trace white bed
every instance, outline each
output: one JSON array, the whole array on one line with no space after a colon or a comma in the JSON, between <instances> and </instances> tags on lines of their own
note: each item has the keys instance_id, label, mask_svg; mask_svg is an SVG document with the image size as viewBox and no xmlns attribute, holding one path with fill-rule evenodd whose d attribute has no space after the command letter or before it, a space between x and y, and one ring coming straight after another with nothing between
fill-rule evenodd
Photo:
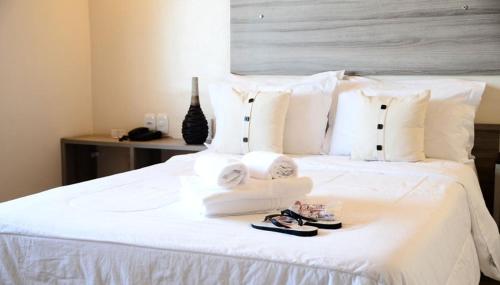
<instances>
[{"instance_id":1,"label":"white bed","mask_svg":"<svg viewBox=\"0 0 500 285\"><path fill-rule=\"evenodd\" d=\"M193 175L192 167L196 154L176 157L165 163L113 176L55 189L31 196L0 204L0 284L479 284L480 270L499 277L500 247L496 225L487 211L473 169L462 164L438 160L428 160L418 163L354 162L345 157L323 156L297 157L301 175L312 176L315 185L311 201L343 201L343 229L334 231L322 230L317 237L304 238L252 229L249 223L262 219L262 214L208 219L180 199L180 175Z\"/></svg>"}]
</instances>

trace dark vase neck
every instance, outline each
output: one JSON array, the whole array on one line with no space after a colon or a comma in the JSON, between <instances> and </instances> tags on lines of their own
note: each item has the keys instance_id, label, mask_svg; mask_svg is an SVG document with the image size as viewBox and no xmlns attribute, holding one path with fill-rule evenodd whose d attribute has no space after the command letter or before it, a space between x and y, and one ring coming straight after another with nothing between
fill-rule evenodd
<instances>
[{"instance_id":1,"label":"dark vase neck","mask_svg":"<svg viewBox=\"0 0 500 285\"><path fill-rule=\"evenodd\" d=\"M191 106L198 106L200 105L199 96L194 96L194 94L191 98Z\"/></svg>"},{"instance_id":2,"label":"dark vase neck","mask_svg":"<svg viewBox=\"0 0 500 285\"><path fill-rule=\"evenodd\" d=\"M198 77L193 77L192 80L192 91L191 102L191 106L198 106L200 105L199 96L198 81Z\"/></svg>"}]
</instances>

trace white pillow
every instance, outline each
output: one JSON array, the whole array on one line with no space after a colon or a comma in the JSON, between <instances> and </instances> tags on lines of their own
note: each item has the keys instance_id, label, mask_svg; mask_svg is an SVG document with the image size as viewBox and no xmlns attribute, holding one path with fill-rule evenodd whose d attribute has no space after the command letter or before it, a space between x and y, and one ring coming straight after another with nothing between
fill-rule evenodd
<instances>
[{"instance_id":1,"label":"white pillow","mask_svg":"<svg viewBox=\"0 0 500 285\"><path fill-rule=\"evenodd\" d=\"M243 83L257 84L260 86L280 86L298 83L308 82L320 80L324 78L334 78L340 80L344 77L345 70L341 70L337 71L328 71L306 76L294 75L244 75L230 74L228 81L239 81Z\"/></svg>"},{"instance_id":2,"label":"white pillow","mask_svg":"<svg viewBox=\"0 0 500 285\"><path fill-rule=\"evenodd\" d=\"M290 92L272 91L262 91L254 92L242 91L232 88L228 83L209 86L210 97L216 118L216 133L210 148L216 152L240 154L252 151L267 151L283 153L283 137L285 124L285 120L289 104Z\"/></svg>"},{"instance_id":3,"label":"white pillow","mask_svg":"<svg viewBox=\"0 0 500 285\"><path fill-rule=\"evenodd\" d=\"M335 90L337 80L343 76L343 71L336 72L326 72L304 77L277 77L253 76L249 77L232 75L232 81L233 85L243 89L250 90L272 91L291 90L290 102L286 119L284 137L284 152L291 154L320 154L328 121L328 115L331 103L333 91Z\"/></svg>"},{"instance_id":4,"label":"white pillow","mask_svg":"<svg viewBox=\"0 0 500 285\"><path fill-rule=\"evenodd\" d=\"M327 136L331 145L328 153L334 155L350 155L352 140L351 125L352 118L357 115L351 111L352 105L348 97L353 94L353 91L362 89L366 95L407 96L423 90L431 90L431 97L427 112L425 130L425 149L427 157L444 159L465 162L470 158L474 140L474 122L475 112L480 102L486 84L482 82L452 79L402 80L376 80L357 77L350 77L345 81L339 81L339 87L335 93L338 97L338 106L333 127Z\"/></svg>"},{"instance_id":5,"label":"white pillow","mask_svg":"<svg viewBox=\"0 0 500 285\"><path fill-rule=\"evenodd\" d=\"M474 123L475 115L485 89L487 83L481 82L456 79L429 79L425 80L404 80L382 81L382 86L379 90L383 89L387 95L389 90L394 93L398 90L404 89L410 92L425 89L431 89L431 98L426 121L426 154L428 157L452 160L460 162L467 162L472 156L471 152L474 144Z\"/></svg>"},{"instance_id":6,"label":"white pillow","mask_svg":"<svg viewBox=\"0 0 500 285\"><path fill-rule=\"evenodd\" d=\"M355 121L357 115L359 114L351 110L354 103L349 101L357 99L350 96L360 93L358 91L378 83L377 81L363 77L355 77L351 76L344 80L339 80L333 95L331 106L329 113L328 130L323 144L322 153L324 154L341 155L350 155L352 142L352 128L350 128L351 122Z\"/></svg>"},{"instance_id":7,"label":"white pillow","mask_svg":"<svg viewBox=\"0 0 500 285\"><path fill-rule=\"evenodd\" d=\"M404 161L414 162L425 159L424 144L424 130L425 118L430 95L430 91L426 91L412 96L395 97L379 96L366 96L361 92L352 96L356 102L354 106L356 110L362 116L357 116L354 122L351 159L356 160Z\"/></svg>"}]
</instances>

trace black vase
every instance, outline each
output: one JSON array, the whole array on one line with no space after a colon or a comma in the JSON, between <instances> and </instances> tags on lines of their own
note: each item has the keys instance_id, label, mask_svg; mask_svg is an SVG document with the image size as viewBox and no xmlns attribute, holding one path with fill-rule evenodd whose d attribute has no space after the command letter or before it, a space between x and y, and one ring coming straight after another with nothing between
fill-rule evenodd
<instances>
[{"instance_id":1,"label":"black vase","mask_svg":"<svg viewBox=\"0 0 500 285\"><path fill-rule=\"evenodd\" d=\"M204 114L201 108L199 100L198 83L198 78L193 76L192 81L192 91L191 104L182 124L182 132L183 138L187 144L204 144L208 136L208 123Z\"/></svg>"}]
</instances>

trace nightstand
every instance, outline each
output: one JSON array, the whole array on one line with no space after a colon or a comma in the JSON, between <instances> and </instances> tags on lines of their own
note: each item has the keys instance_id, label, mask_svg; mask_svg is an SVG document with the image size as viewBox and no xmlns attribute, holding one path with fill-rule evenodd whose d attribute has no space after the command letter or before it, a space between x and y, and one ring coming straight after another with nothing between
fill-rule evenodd
<instances>
[{"instance_id":1,"label":"nightstand","mask_svg":"<svg viewBox=\"0 0 500 285\"><path fill-rule=\"evenodd\" d=\"M105 135L88 135L61 139L62 177L62 181L63 185L71 184L119 173L144 167L163 162L175 155L192 153L201 151L207 148L203 145L187 145L182 139L166 138L143 142L129 141L119 142L118 140Z\"/></svg>"},{"instance_id":2,"label":"nightstand","mask_svg":"<svg viewBox=\"0 0 500 285\"><path fill-rule=\"evenodd\" d=\"M495 218L495 208L498 208L498 204L494 201L500 198L499 195L495 195L495 170L497 158L499 152L500 136L500 124L475 124L475 140L472 152L475 158L475 164L482 193L489 211Z\"/></svg>"}]
</instances>

